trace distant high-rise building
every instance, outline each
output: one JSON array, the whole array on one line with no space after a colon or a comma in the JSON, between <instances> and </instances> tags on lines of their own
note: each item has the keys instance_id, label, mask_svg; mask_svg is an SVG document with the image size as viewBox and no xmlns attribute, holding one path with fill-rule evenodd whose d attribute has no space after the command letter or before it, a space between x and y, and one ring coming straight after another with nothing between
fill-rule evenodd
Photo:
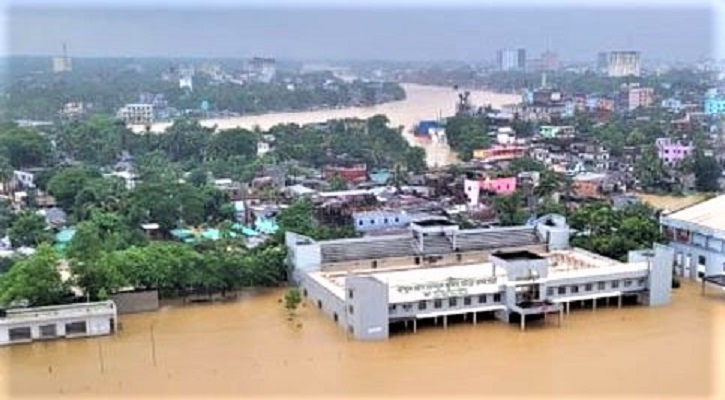
<instances>
[{"instance_id":1,"label":"distant high-rise building","mask_svg":"<svg viewBox=\"0 0 725 400\"><path fill-rule=\"evenodd\" d=\"M502 49L497 51L497 65L499 70L503 71L524 70L526 66L526 53L524 49Z\"/></svg>"},{"instance_id":2,"label":"distant high-rise building","mask_svg":"<svg viewBox=\"0 0 725 400\"><path fill-rule=\"evenodd\" d=\"M522 70L522 71L526 69L526 53L525 49L518 49L517 52L517 69Z\"/></svg>"},{"instance_id":3,"label":"distant high-rise building","mask_svg":"<svg viewBox=\"0 0 725 400\"><path fill-rule=\"evenodd\" d=\"M545 71L556 71L559 67L559 57L557 53L549 51L547 51L542 54L541 60L542 58L542 69Z\"/></svg>"},{"instance_id":4,"label":"distant high-rise building","mask_svg":"<svg viewBox=\"0 0 725 400\"><path fill-rule=\"evenodd\" d=\"M58 73L71 72L72 70L72 65L71 60L67 53L67 48L65 42L63 45L63 55L59 56L53 58L53 65L52 65L54 73Z\"/></svg>"},{"instance_id":5,"label":"distant high-rise building","mask_svg":"<svg viewBox=\"0 0 725 400\"><path fill-rule=\"evenodd\" d=\"M267 83L271 82L276 74L276 63L275 59L271 58L267 58L255 57L248 63L249 71L253 76L257 80L261 82Z\"/></svg>"},{"instance_id":6,"label":"distant high-rise building","mask_svg":"<svg viewBox=\"0 0 725 400\"><path fill-rule=\"evenodd\" d=\"M601 72L605 72L608 76L613 77L640 76L640 70L641 56L639 51L614 51L610 52L599 53L598 60L598 66Z\"/></svg>"}]
</instances>

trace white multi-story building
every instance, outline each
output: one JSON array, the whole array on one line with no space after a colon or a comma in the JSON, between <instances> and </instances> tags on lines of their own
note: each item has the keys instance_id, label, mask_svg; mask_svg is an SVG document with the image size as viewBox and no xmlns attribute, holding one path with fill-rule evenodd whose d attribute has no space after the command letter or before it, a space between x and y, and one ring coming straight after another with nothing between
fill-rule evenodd
<instances>
[{"instance_id":1,"label":"white multi-story building","mask_svg":"<svg viewBox=\"0 0 725 400\"><path fill-rule=\"evenodd\" d=\"M145 125L153 123L154 117L154 108L152 104L140 103L133 104L127 104L118 111L117 116L120 119L131 125Z\"/></svg>"},{"instance_id":2,"label":"white multi-story building","mask_svg":"<svg viewBox=\"0 0 725 400\"><path fill-rule=\"evenodd\" d=\"M420 321L427 321L446 326L452 320L478 321L485 317L492 317L508 323L516 322L523 330L527 322L544 319L554 313L560 321L572 305L584 303L593 308L630 300L649 305L664 305L670 301L674 252L665 246L656 246L654 251L630 253L630 262L624 263L568 246L569 230L562 216L547 216L531 226L465 230L444 220L419 220L411 223L409 234L316 242L310 238L288 232L286 239L293 278L300 286L304 296L358 340L387 339L391 329L400 328L415 331Z\"/></svg>"},{"instance_id":3,"label":"white multi-story building","mask_svg":"<svg viewBox=\"0 0 725 400\"><path fill-rule=\"evenodd\" d=\"M599 66L608 76L613 77L640 76L641 53L637 51L614 51L610 52L599 53Z\"/></svg>"}]
</instances>

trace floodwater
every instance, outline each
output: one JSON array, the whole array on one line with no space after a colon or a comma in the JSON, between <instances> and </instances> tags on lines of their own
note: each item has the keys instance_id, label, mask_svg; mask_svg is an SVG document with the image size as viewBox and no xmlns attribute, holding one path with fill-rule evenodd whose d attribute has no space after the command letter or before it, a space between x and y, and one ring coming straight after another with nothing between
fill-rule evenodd
<instances>
[{"instance_id":1,"label":"floodwater","mask_svg":"<svg viewBox=\"0 0 725 400\"><path fill-rule=\"evenodd\" d=\"M605 398L725 398L725 294L711 287L708 297L700 296L698 285L689 284L675 291L673 304L662 308L630 307L572 311L560 329L553 323L535 323L525 332L497 321L420 329L417 334L402 334L383 342L355 342L310 304L299 310L291 322L279 301L283 294L280 290L245 294L233 303L166 307L159 312L123 316L121 332L114 336L39 343L0 348L0 397L25 398L45 397L88 398L284 398L300 397L337 399L354 397L439 398Z\"/></svg>"},{"instance_id":2,"label":"floodwater","mask_svg":"<svg viewBox=\"0 0 725 400\"><path fill-rule=\"evenodd\" d=\"M421 120L428 120L453 115L458 98L458 94L453 88L410 84L403 84L407 99L369 107L355 107L336 109L254 115L223 119L213 119L205 120L201 123L206 126L215 126L219 129L228 129L238 127L252 129L255 125L264 130L281 123L289 123L304 124L344 118L368 118L377 114L384 114L389 118L393 126L403 126L406 139L412 144L421 146L426 150L428 166L442 166L453 162L456 158L445 143L420 143L413 138L412 129ZM495 107L519 101L519 96L471 90L470 100L473 105L482 106L489 104ZM161 132L168 127L170 123L158 123L151 126L152 132ZM144 127L135 127L135 131L142 131Z\"/></svg>"}]
</instances>

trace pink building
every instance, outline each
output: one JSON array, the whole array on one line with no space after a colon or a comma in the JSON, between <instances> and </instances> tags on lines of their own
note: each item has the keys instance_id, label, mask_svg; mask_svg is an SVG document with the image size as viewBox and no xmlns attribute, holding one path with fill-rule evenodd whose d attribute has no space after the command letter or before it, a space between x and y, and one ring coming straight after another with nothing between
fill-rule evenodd
<instances>
[{"instance_id":1,"label":"pink building","mask_svg":"<svg viewBox=\"0 0 725 400\"><path fill-rule=\"evenodd\" d=\"M673 166L688 157L693 153L694 149L691 144L684 144L678 141L673 141L669 138L658 138L655 142L657 149L659 158L668 166Z\"/></svg>"},{"instance_id":2,"label":"pink building","mask_svg":"<svg viewBox=\"0 0 725 400\"><path fill-rule=\"evenodd\" d=\"M470 180L466 179L464 182L464 189L470 205L475 205L479 203L481 191L485 191L500 195L507 195L516 191L517 185L517 177L503 177L501 178L486 178L478 180Z\"/></svg>"}]
</instances>

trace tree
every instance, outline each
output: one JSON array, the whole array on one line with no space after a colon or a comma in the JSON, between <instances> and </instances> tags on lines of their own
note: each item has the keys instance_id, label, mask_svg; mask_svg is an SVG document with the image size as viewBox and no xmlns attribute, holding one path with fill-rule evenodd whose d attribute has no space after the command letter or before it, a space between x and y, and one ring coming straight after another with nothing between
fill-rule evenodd
<instances>
[{"instance_id":1,"label":"tree","mask_svg":"<svg viewBox=\"0 0 725 400\"><path fill-rule=\"evenodd\" d=\"M635 164L635 173L641 187L646 191L670 191L672 188L672 182L668 173L662 161L658 155L656 149L651 147L643 151L641 159Z\"/></svg>"},{"instance_id":2,"label":"tree","mask_svg":"<svg viewBox=\"0 0 725 400\"><path fill-rule=\"evenodd\" d=\"M12 210L9 203L5 201L0 201L0 237L4 237L7 233L8 229L11 225L13 221L14 217Z\"/></svg>"},{"instance_id":3,"label":"tree","mask_svg":"<svg viewBox=\"0 0 725 400\"><path fill-rule=\"evenodd\" d=\"M506 196L496 196L493 200L493 206L500 224L504 226L509 226L522 225L526 220L526 216L521 206L523 201L522 193L517 192Z\"/></svg>"},{"instance_id":4,"label":"tree","mask_svg":"<svg viewBox=\"0 0 725 400\"><path fill-rule=\"evenodd\" d=\"M0 131L0 153L6 157L12 167L18 169L36 166L42 166L48 158L51 153L50 141L37 131L19 128L14 128L6 131Z\"/></svg>"},{"instance_id":5,"label":"tree","mask_svg":"<svg viewBox=\"0 0 725 400\"><path fill-rule=\"evenodd\" d=\"M334 175L330 180L329 182L330 188L330 190L335 191L346 190L347 188L347 184L343 178L338 175Z\"/></svg>"},{"instance_id":6,"label":"tree","mask_svg":"<svg viewBox=\"0 0 725 400\"><path fill-rule=\"evenodd\" d=\"M462 160L467 161L471 159L474 150L481 148L487 148L490 144L490 140L487 134L487 129L485 121L471 116L459 115L447 119L446 124L446 134L447 140L453 150L457 152Z\"/></svg>"},{"instance_id":7,"label":"tree","mask_svg":"<svg viewBox=\"0 0 725 400\"><path fill-rule=\"evenodd\" d=\"M290 314L290 316L294 314L295 311L301 302L302 300L300 292L298 288L292 286L286 293L284 299L285 308L287 309Z\"/></svg>"},{"instance_id":8,"label":"tree","mask_svg":"<svg viewBox=\"0 0 725 400\"><path fill-rule=\"evenodd\" d=\"M651 248L654 243L663 241L657 216L654 210L644 205L632 205L622 210L614 210L608 203L592 203L579 208L569 216L569 225L578 231L572 239L572 244L618 260L625 260L629 251L645 248Z\"/></svg>"},{"instance_id":9,"label":"tree","mask_svg":"<svg viewBox=\"0 0 725 400\"><path fill-rule=\"evenodd\" d=\"M68 291L66 285L62 280L58 268L59 260L54 249L49 244L42 244L34 255L21 259L14 264L10 270L0 281L0 304L8 305L14 301L27 300L33 306L41 306L57 304L61 302Z\"/></svg>"},{"instance_id":10,"label":"tree","mask_svg":"<svg viewBox=\"0 0 725 400\"><path fill-rule=\"evenodd\" d=\"M705 192L716 192L720 190L719 178L720 180L723 167L716 161L714 157L706 156L700 151L695 154L694 170L696 181L695 185L697 190Z\"/></svg>"},{"instance_id":11,"label":"tree","mask_svg":"<svg viewBox=\"0 0 725 400\"><path fill-rule=\"evenodd\" d=\"M56 173L48 182L48 190L51 195L54 196L60 206L66 210L72 210L75 203L76 197L88 184L93 179L101 178L100 173L89 168L81 166L76 167L71 167L63 169Z\"/></svg>"},{"instance_id":12,"label":"tree","mask_svg":"<svg viewBox=\"0 0 725 400\"><path fill-rule=\"evenodd\" d=\"M10 241L14 247L23 247L21 246L35 247L43 243L48 243L52 241L52 234L46 230L46 223L44 218L34 212L27 211L18 215L10 227L8 234Z\"/></svg>"}]
</instances>

